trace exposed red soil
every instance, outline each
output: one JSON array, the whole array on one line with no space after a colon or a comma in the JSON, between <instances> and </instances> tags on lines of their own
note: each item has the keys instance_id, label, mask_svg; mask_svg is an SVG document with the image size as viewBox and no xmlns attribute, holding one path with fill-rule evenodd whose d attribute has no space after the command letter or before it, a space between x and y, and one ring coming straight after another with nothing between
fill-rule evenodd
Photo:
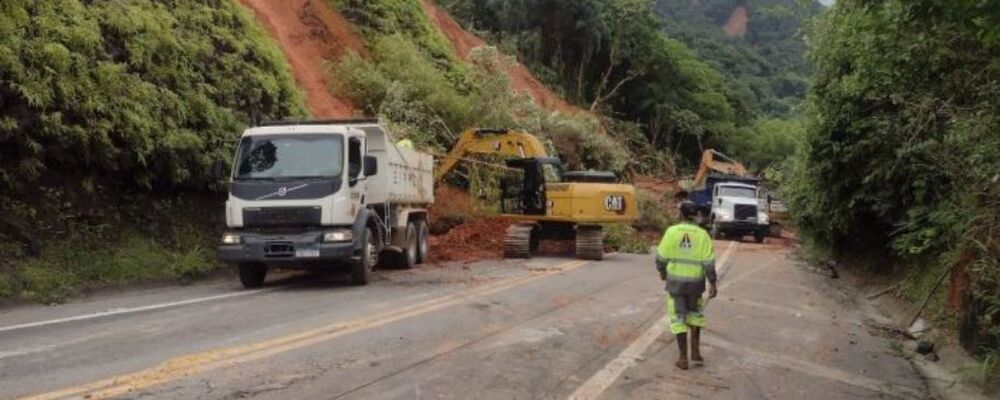
<instances>
[{"instance_id":1,"label":"exposed red soil","mask_svg":"<svg viewBox=\"0 0 1000 400\"><path fill-rule=\"evenodd\" d=\"M638 188L643 190L660 196L671 195L681 190L677 179L668 180L664 178L659 178L642 175L633 175L633 184Z\"/></svg>"},{"instance_id":2,"label":"exposed red soil","mask_svg":"<svg viewBox=\"0 0 1000 400\"><path fill-rule=\"evenodd\" d=\"M439 185L434 189L435 203L429 208L429 218L432 220L449 215L456 215L471 216L476 214L475 206L468 192L462 189L451 186L443 185Z\"/></svg>"},{"instance_id":3,"label":"exposed red soil","mask_svg":"<svg viewBox=\"0 0 1000 400\"><path fill-rule=\"evenodd\" d=\"M723 28L726 33L729 37L744 37L747 31L747 26L749 18L747 10L745 6L737 6L732 12L727 22Z\"/></svg>"},{"instance_id":4,"label":"exposed red soil","mask_svg":"<svg viewBox=\"0 0 1000 400\"><path fill-rule=\"evenodd\" d=\"M570 104L552 91L534 77L532 73L523 65L516 62L509 72L514 89L520 92L526 93L540 106L551 111L558 111L573 114L584 111ZM429 0L422 0L421 2L426 13L453 45L457 54L462 60L469 61L470 52L475 48L485 45L485 41L474 34L465 30L445 11Z\"/></svg>"},{"instance_id":5,"label":"exposed red soil","mask_svg":"<svg viewBox=\"0 0 1000 400\"><path fill-rule=\"evenodd\" d=\"M322 0L240 0L242 4L251 9L259 20L277 42L288 60L297 83L306 93L308 107L314 117L339 118L352 117L355 113L355 109L350 102L331 93L326 63L337 59L350 49L366 55L364 44L354 33L349 22Z\"/></svg>"},{"instance_id":6,"label":"exposed red soil","mask_svg":"<svg viewBox=\"0 0 1000 400\"><path fill-rule=\"evenodd\" d=\"M431 237L429 241L431 248L431 263L435 263L459 261L470 261L502 258L504 232L511 222L497 217L468 216L464 223L455 227L445 234Z\"/></svg>"}]
</instances>

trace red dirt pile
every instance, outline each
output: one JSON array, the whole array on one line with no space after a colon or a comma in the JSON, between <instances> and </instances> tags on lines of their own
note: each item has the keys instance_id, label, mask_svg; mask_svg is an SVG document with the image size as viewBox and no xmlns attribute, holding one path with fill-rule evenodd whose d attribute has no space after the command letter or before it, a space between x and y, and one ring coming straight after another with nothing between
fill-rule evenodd
<instances>
[{"instance_id":1,"label":"red dirt pile","mask_svg":"<svg viewBox=\"0 0 1000 400\"><path fill-rule=\"evenodd\" d=\"M526 93L532 97L536 104L548 110L574 114L584 111L572 105L550 90L533 76L531 72L522 64L516 63L509 72L515 90ZM469 61L469 55L472 49L486 44L484 40L464 29L446 12L429 0L420 0L426 13L453 45L458 56L465 61Z\"/></svg>"},{"instance_id":2,"label":"red dirt pile","mask_svg":"<svg viewBox=\"0 0 1000 400\"><path fill-rule=\"evenodd\" d=\"M429 210L429 217L433 225L439 221L457 217L461 220L444 233L432 235L429 241L432 249L430 263L436 263L459 261L470 261L486 259L497 259L502 258L503 236L509 222L496 217L481 216L475 209L473 201L466 191L453 187L441 185L435 191L435 203Z\"/></svg>"},{"instance_id":3,"label":"red dirt pile","mask_svg":"<svg viewBox=\"0 0 1000 400\"><path fill-rule=\"evenodd\" d=\"M336 60L350 49L366 55L364 44L352 31L350 23L341 15L335 11L323 0L241 0L242 4L252 10L257 18L266 28L274 40L276 40L289 62L294 76L298 84L306 93L308 107L314 117L329 118L341 118L350 117L355 114L355 108L347 101L330 92L330 82L327 75L325 62Z\"/></svg>"}]
</instances>

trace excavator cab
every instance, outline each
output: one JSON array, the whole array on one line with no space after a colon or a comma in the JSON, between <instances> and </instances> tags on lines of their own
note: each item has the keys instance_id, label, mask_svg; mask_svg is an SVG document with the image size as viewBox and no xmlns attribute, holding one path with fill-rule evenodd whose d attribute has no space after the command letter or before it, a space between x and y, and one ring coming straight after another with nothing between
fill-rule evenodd
<instances>
[{"instance_id":1,"label":"excavator cab","mask_svg":"<svg viewBox=\"0 0 1000 400\"><path fill-rule=\"evenodd\" d=\"M547 214L548 204L545 188L546 184L563 182L563 174L560 159L552 157L514 159L507 162L507 173L501 181L501 212L505 214L534 215L543 215Z\"/></svg>"}]
</instances>

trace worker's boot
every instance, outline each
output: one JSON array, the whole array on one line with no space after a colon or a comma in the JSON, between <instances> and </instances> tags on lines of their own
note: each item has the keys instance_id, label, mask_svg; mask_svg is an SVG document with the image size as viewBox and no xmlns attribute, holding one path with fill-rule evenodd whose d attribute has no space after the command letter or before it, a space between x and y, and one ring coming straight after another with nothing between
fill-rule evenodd
<instances>
[{"instance_id":1,"label":"worker's boot","mask_svg":"<svg viewBox=\"0 0 1000 400\"><path fill-rule=\"evenodd\" d=\"M700 327L692 327L691 336L691 347L690 358L692 362L701 363L704 361L700 353Z\"/></svg>"},{"instance_id":2,"label":"worker's boot","mask_svg":"<svg viewBox=\"0 0 1000 400\"><path fill-rule=\"evenodd\" d=\"M687 336L689 336L685 333L681 333L676 335L679 351L679 355L678 359L675 364L677 368L684 370L688 369L688 362L687 351L688 347Z\"/></svg>"}]
</instances>

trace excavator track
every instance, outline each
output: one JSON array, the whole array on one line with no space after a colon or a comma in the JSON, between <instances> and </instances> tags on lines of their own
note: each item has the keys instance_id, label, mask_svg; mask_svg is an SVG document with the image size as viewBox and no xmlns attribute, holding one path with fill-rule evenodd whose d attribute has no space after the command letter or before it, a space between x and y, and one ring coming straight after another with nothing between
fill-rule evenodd
<instances>
[{"instance_id":1,"label":"excavator track","mask_svg":"<svg viewBox=\"0 0 1000 400\"><path fill-rule=\"evenodd\" d=\"M507 228L504 239L504 258L515 258L526 259L531 258L533 225L515 224L517 225L511 225Z\"/></svg>"},{"instance_id":2,"label":"excavator track","mask_svg":"<svg viewBox=\"0 0 1000 400\"><path fill-rule=\"evenodd\" d=\"M604 238L603 227L599 225L581 225L576 227L576 255L579 259L599 261L603 259L604 251L604 246L603 242Z\"/></svg>"}]
</instances>

